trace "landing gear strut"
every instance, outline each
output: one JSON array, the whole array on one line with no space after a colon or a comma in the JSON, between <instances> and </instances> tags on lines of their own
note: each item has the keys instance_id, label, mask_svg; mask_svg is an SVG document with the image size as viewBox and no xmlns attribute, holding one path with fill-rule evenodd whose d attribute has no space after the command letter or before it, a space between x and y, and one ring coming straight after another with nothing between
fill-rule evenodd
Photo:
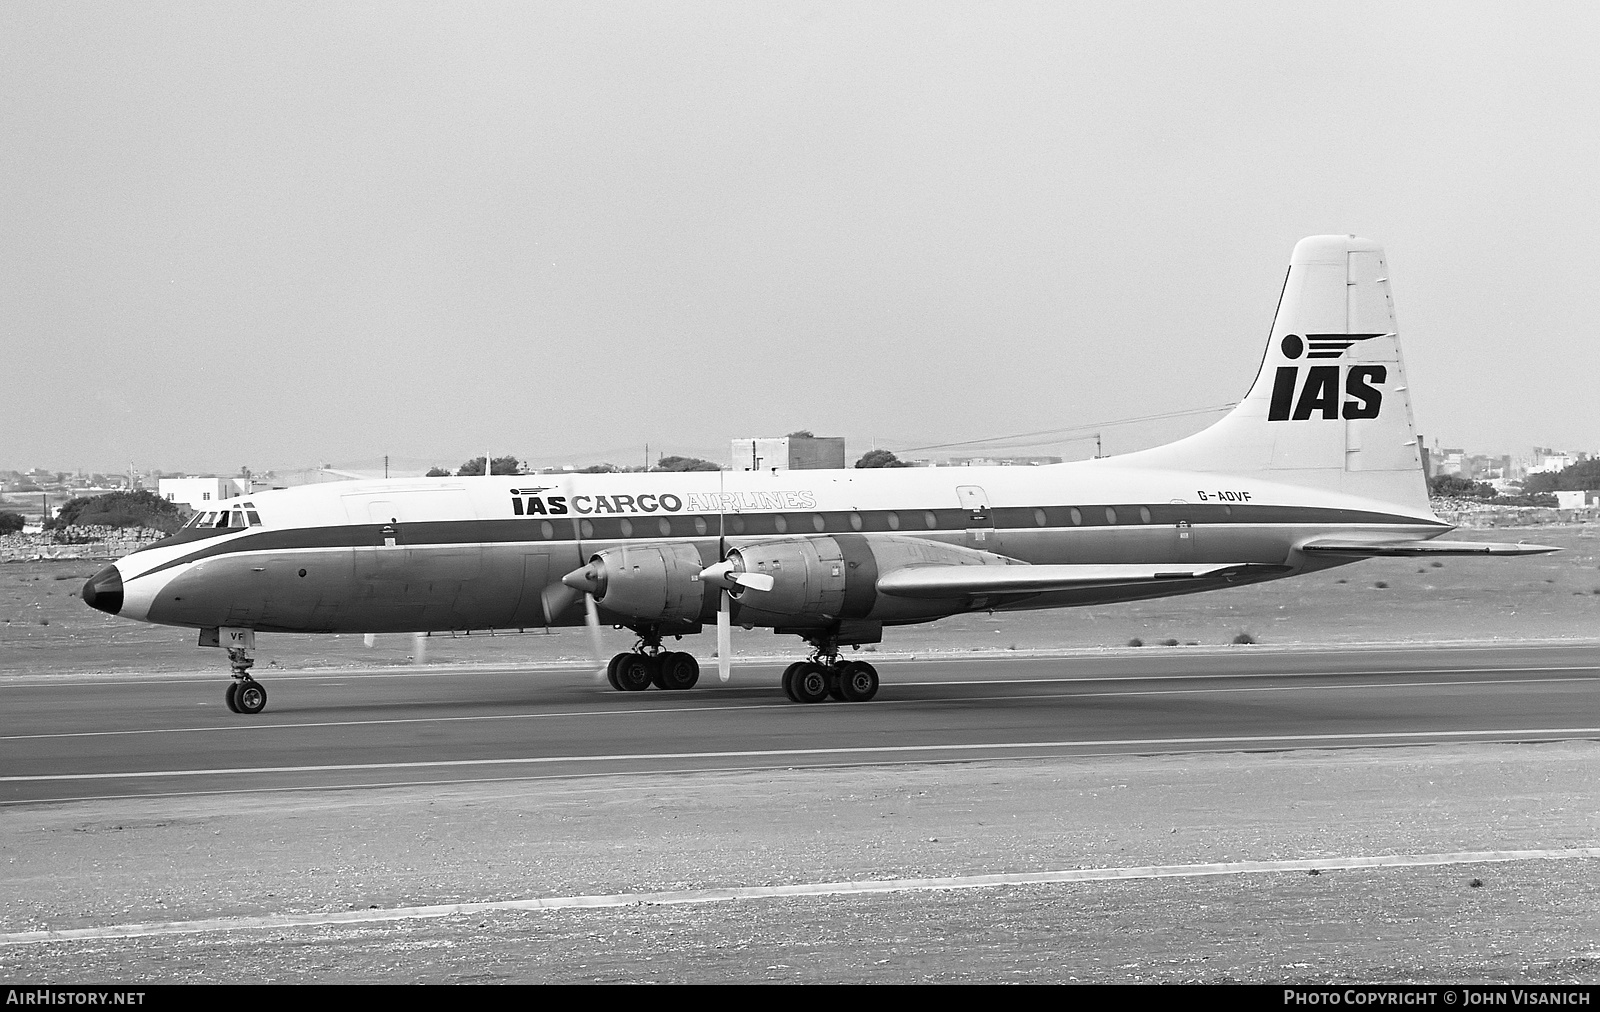
<instances>
[{"instance_id":1,"label":"landing gear strut","mask_svg":"<svg viewBox=\"0 0 1600 1012\"><path fill-rule=\"evenodd\" d=\"M874 697L880 685L878 673L872 665L862 661L843 661L839 660L837 637L832 634L806 638L815 648L807 660L791 664L783 673L782 684L785 694L793 701L801 703L818 703L830 698L851 702L866 702Z\"/></svg>"},{"instance_id":2,"label":"landing gear strut","mask_svg":"<svg viewBox=\"0 0 1600 1012\"><path fill-rule=\"evenodd\" d=\"M699 679L699 664L692 655L682 652L663 650L659 627L633 627L640 637L633 651L614 655L607 667L607 678L611 685L619 691L643 691L653 685L663 690L685 690L693 687Z\"/></svg>"},{"instance_id":3,"label":"landing gear strut","mask_svg":"<svg viewBox=\"0 0 1600 1012\"><path fill-rule=\"evenodd\" d=\"M227 652L234 681L229 684L225 692L225 701L231 712L254 715L264 710L267 696L265 688L249 674L254 662L250 649L243 647L230 647Z\"/></svg>"}]
</instances>

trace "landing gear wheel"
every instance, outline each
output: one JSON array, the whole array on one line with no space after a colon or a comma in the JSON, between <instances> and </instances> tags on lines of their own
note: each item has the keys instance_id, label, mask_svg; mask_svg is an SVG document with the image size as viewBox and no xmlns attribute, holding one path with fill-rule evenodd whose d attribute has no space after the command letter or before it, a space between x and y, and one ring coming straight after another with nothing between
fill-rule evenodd
<instances>
[{"instance_id":1,"label":"landing gear wheel","mask_svg":"<svg viewBox=\"0 0 1600 1012\"><path fill-rule=\"evenodd\" d=\"M830 685L829 670L818 663L806 662L792 678L793 695L797 702L806 703L820 703L828 697Z\"/></svg>"},{"instance_id":2,"label":"landing gear wheel","mask_svg":"<svg viewBox=\"0 0 1600 1012\"><path fill-rule=\"evenodd\" d=\"M252 679L245 679L237 684L233 700L236 711L245 714L255 714L261 712L265 705L267 696L266 691L262 685Z\"/></svg>"},{"instance_id":3,"label":"landing gear wheel","mask_svg":"<svg viewBox=\"0 0 1600 1012\"><path fill-rule=\"evenodd\" d=\"M658 689L665 690L669 688L663 679L665 662L670 652L662 652L652 656L646 654L646 659L650 669L650 684Z\"/></svg>"},{"instance_id":4,"label":"landing gear wheel","mask_svg":"<svg viewBox=\"0 0 1600 1012\"><path fill-rule=\"evenodd\" d=\"M873 666L865 662L851 661L840 665L838 683L844 700L852 702L865 702L873 698L878 690L880 682L878 674Z\"/></svg>"},{"instance_id":5,"label":"landing gear wheel","mask_svg":"<svg viewBox=\"0 0 1600 1012\"><path fill-rule=\"evenodd\" d=\"M227 687L225 693L225 701L228 708L231 712L237 713L241 712L236 703L236 693L238 689L238 682L230 682Z\"/></svg>"},{"instance_id":6,"label":"landing gear wheel","mask_svg":"<svg viewBox=\"0 0 1600 1012\"><path fill-rule=\"evenodd\" d=\"M692 655L682 652L669 652L660 655L660 683L663 688L670 690L686 690L691 688L697 683L699 676L699 663Z\"/></svg>"},{"instance_id":7,"label":"landing gear wheel","mask_svg":"<svg viewBox=\"0 0 1600 1012\"><path fill-rule=\"evenodd\" d=\"M793 702L800 702L794 691L794 679L800 670L806 666L806 662L795 662L788 666L783 673L781 683L785 695Z\"/></svg>"},{"instance_id":8,"label":"landing gear wheel","mask_svg":"<svg viewBox=\"0 0 1600 1012\"><path fill-rule=\"evenodd\" d=\"M616 691L624 691L624 687L619 680L618 671L621 665L632 655L627 653L621 653L614 656L608 664L606 671L607 680Z\"/></svg>"},{"instance_id":9,"label":"landing gear wheel","mask_svg":"<svg viewBox=\"0 0 1600 1012\"><path fill-rule=\"evenodd\" d=\"M652 668L651 659L641 654L634 653L622 655L624 659L618 664L616 674L619 687L624 691L642 691L648 689L652 683Z\"/></svg>"},{"instance_id":10,"label":"landing gear wheel","mask_svg":"<svg viewBox=\"0 0 1600 1012\"><path fill-rule=\"evenodd\" d=\"M827 668L828 682L828 696L837 701L846 701L846 696L842 684L843 680L842 673L843 665L835 665Z\"/></svg>"}]
</instances>

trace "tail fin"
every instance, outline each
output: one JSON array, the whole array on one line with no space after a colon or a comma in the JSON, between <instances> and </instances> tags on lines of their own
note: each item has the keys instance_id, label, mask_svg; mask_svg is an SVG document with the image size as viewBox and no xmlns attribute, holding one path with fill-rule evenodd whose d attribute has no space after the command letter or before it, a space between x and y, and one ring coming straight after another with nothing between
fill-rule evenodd
<instances>
[{"instance_id":1,"label":"tail fin","mask_svg":"<svg viewBox=\"0 0 1600 1012\"><path fill-rule=\"evenodd\" d=\"M1427 491L1402 360L1384 253L1376 243L1351 236L1313 236L1296 244L1261 369L1247 395L1230 414L1208 429L1176 442L1116 458L1119 464L1259 476L1276 482L1326 489L1429 512Z\"/></svg>"}]
</instances>

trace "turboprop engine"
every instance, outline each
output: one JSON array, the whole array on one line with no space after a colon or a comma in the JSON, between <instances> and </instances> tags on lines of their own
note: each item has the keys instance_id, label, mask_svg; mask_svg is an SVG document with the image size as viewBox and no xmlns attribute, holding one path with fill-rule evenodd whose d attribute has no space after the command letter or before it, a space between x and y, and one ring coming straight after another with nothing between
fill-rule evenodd
<instances>
[{"instance_id":1,"label":"turboprop engine","mask_svg":"<svg viewBox=\"0 0 1600 1012\"><path fill-rule=\"evenodd\" d=\"M716 609L716 597L706 595L707 586L699 576L708 563L693 544L661 545L657 544L608 550L594 555L586 566L562 578L567 586L587 592L608 612L632 622L697 627Z\"/></svg>"},{"instance_id":2,"label":"turboprop engine","mask_svg":"<svg viewBox=\"0 0 1600 1012\"><path fill-rule=\"evenodd\" d=\"M679 626L711 622L719 609L718 592L726 592L733 603L735 623L793 630L828 627L840 621L907 622L950 615L967 607L966 599L934 600L880 595L876 585L881 575L911 566L985 566L1013 564L1011 560L990 553L903 535L877 534L844 534L835 536L757 541L729 548L724 561L709 565L696 546L656 544L605 550L562 580L567 586L587 592L606 612L632 622Z\"/></svg>"}]
</instances>

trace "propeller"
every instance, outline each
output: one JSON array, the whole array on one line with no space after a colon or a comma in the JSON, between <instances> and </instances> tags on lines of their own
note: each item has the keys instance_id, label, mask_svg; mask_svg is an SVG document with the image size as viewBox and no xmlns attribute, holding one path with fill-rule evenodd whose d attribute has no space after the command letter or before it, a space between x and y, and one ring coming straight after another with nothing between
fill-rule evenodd
<instances>
[{"instance_id":1,"label":"propeller","mask_svg":"<svg viewBox=\"0 0 1600 1012\"><path fill-rule=\"evenodd\" d=\"M734 561L726 560L705 568L700 574L700 579L721 588L717 618L717 656L719 681L726 683L731 675L731 599L735 589L748 589L763 592L772 591L776 580L770 575L762 573L748 573L737 568Z\"/></svg>"},{"instance_id":2,"label":"propeller","mask_svg":"<svg viewBox=\"0 0 1600 1012\"><path fill-rule=\"evenodd\" d=\"M591 654L596 666L598 679L604 679L607 665L602 638L602 629L596 602L596 592L604 594L604 569L601 563L593 561L587 565L561 578L562 588L547 587L542 598L548 621L553 621L555 616L566 609L580 590L583 594L586 626L588 630Z\"/></svg>"},{"instance_id":3,"label":"propeller","mask_svg":"<svg viewBox=\"0 0 1600 1012\"><path fill-rule=\"evenodd\" d=\"M588 630L592 658L596 665L596 678L603 681L606 676L607 663L603 651L602 632L595 599L592 593L584 593L586 626Z\"/></svg>"}]
</instances>

